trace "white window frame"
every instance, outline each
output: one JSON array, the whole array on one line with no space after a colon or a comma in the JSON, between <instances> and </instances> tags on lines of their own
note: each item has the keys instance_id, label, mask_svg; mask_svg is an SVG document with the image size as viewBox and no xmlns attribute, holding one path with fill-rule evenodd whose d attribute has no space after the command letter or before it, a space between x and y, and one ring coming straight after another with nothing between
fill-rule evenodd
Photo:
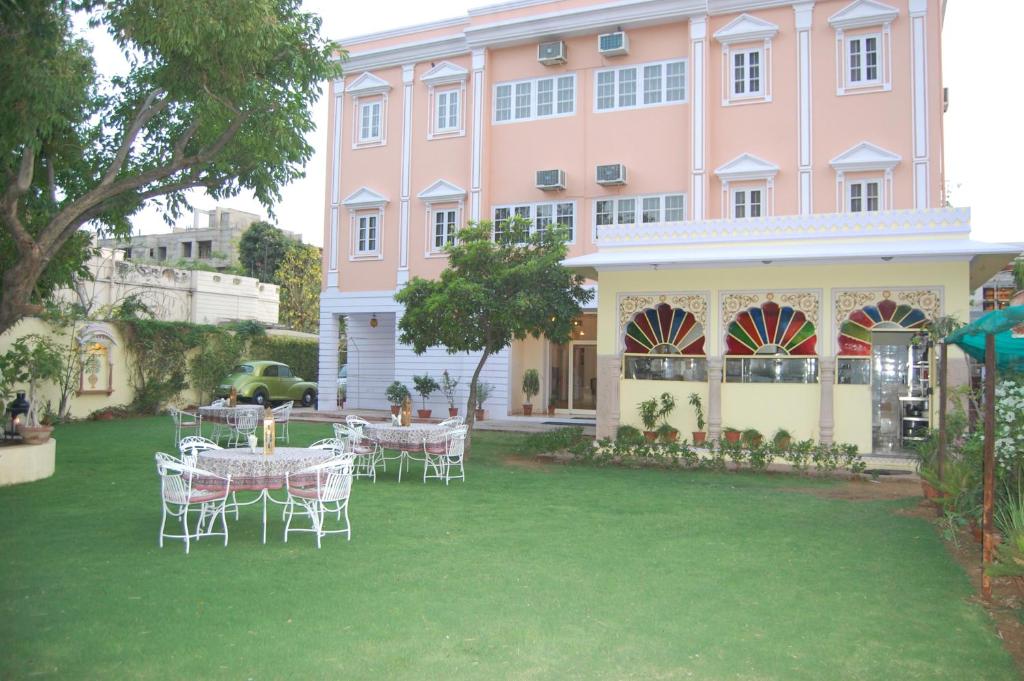
<instances>
[{"instance_id":1,"label":"white window frame","mask_svg":"<svg viewBox=\"0 0 1024 681\"><path fill-rule=\"evenodd\" d=\"M465 82L455 83L429 87L428 98L430 105L428 109L428 139L458 137L465 136L465 113L466 89ZM450 125L448 112L445 113L445 126L439 125L439 118L441 102L445 101L446 109L450 108L450 97L456 97L456 119L454 125Z\"/></svg>"},{"instance_id":2,"label":"white window frame","mask_svg":"<svg viewBox=\"0 0 1024 681\"><path fill-rule=\"evenodd\" d=\"M517 214L521 214L529 220L530 224L529 235L537 234L536 224L538 207L550 208L551 224L559 224L560 207L571 206L572 212L571 238L566 243L575 245L579 226L577 204L576 200L564 200L562 201L549 201L532 203L522 202L492 206L491 213L493 224L497 227L498 219L497 214L499 210L507 210L509 218ZM496 232L492 231L492 239Z\"/></svg>"},{"instance_id":3,"label":"white window frame","mask_svg":"<svg viewBox=\"0 0 1024 681\"><path fill-rule=\"evenodd\" d=\"M729 97L730 101L764 97L765 87L764 68L765 50L762 46L753 48L737 49L730 51L730 66ZM750 57L752 55L757 55L757 90L752 89L750 84L752 79ZM743 55L743 74L741 80L737 80L735 60L738 55ZM741 93L736 92L737 83L742 83L745 91Z\"/></svg>"},{"instance_id":4,"label":"white window frame","mask_svg":"<svg viewBox=\"0 0 1024 681\"><path fill-rule=\"evenodd\" d=\"M846 195L845 208L847 212L875 212L884 210L885 204L885 181L883 177L872 177L846 181ZM876 194L877 206L874 210L867 207L868 195L868 187L873 184L876 185L877 195ZM861 208L857 211L853 211L854 187L858 187L860 194Z\"/></svg>"},{"instance_id":5,"label":"white window frame","mask_svg":"<svg viewBox=\"0 0 1024 681\"><path fill-rule=\"evenodd\" d=\"M377 146L382 146L386 144L387 115L387 93L352 98L354 111L353 120L353 149ZM363 137L362 130L363 109L379 105L380 115L379 125L376 136Z\"/></svg>"},{"instance_id":6,"label":"white window frame","mask_svg":"<svg viewBox=\"0 0 1024 681\"><path fill-rule=\"evenodd\" d=\"M771 37L758 42L730 43L722 45L722 106L730 106L771 102L773 85L772 70L773 49ZM756 92L749 92L749 56L752 52L759 54L758 88ZM744 76L745 92L737 94L735 90L736 82L734 61L737 54L744 54Z\"/></svg>"},{"instance_id":7,"label":"white window frame","mask_svg":"<svg viewBox=\"0 0 1024 681\"><path fill-rule=\"evenodd\" d=\"M892 91L892 39L891 24L887 22L879 26L869 27L848 31L841 29L836 29L836 74L837 94L841 96ZM852 81L850 77L851 72L849 47L852 40L862 40L873 37L877 39L877 78L873 80ZM862 60L860 67L861 72L866 74L866 65Z\"/></svg>"},{"instance_id":8,"label":"white window frame","mask_svg":"<svg viewBox=\"0 0 1024 681\"><path fill-rule=\"evenodd\" d=\"M689 100L689 76L688 59L680 57L666 60L624 65L595 71L594 82L593 111L599 113L686 104ZM668 74L669 64L682 63L683 94L682 99L668 101ZM646 83L646 69L657 66L661 68L660 81L660 98L658 102L645 103ZM620 72L632 69L636 74L633 104L621 105L622 98ZM599 89L597 84L602 74L612 74L612 85L613 107L599 107Z\"/></svg>"},{"instance_id":9,"label":"white window frame","mask_svg":"<svg viewBox=\"0 0 1024 681\"><path fill-rule=\"evenodd\" d=\"M882 35L880 31L875 33L861 33L845 36L846 74L848 88L871 87L880 85L882 81ZM876 42L876 48L875 79L867 78L867 40L873 38ZM861 49L858 55L860 63L858 64L857 69L861 78L856 81L853 77L853 71L851 47L855 40L861 43Z\"/></svg>"},{"instance_id":10,"label":"white window frame","mask_svg":"<svg viewBox=\"0 0 1024 681\"><path fill-rule=\"evenodd\" d=\"M453 207L434 208L429 211L431 217L430 224L430 234L429 249L431 253L435 254L444 252L444 248L449 244L454 244L456 241L456 235L458 231L460 211L461 206ZM437 221L438 216L442 216L444 227L443 242L439 247L437 244Z\"/></svg>"},{"instance_id":11,"label":"white window frame","mask_svg":"<svg viewBox=\"0 0 1024 681\"><path fill-rule=\"evenodd\" d=\"M729 218L734 219L761 218L767 215L766 204L767 206L767 185L754 185L731 189L729 193L730 200L729 209ZM751 192L759 192L759 202L757 203L759 215L755 216L750 215L753 204L752 200ZM744 216L739 216L736 215L737 201L738 196L743 196Z\"/></svg>"},{"instance_id":12,"label":"white window frame","mask_svg":"<svg viewBox=\"0 0 1024 681\"><path fill-rule=\"evenodd\" d=\"M494 84L492 91L492 125L501 125L572 116L576 114L577 106L578 79L575 72L568 72L538 78L509 81ZM551 114L538 114L538 90L540 81L551 81ZM559 87L560 81L565 78L570 78L572 82L572 89L571 110L559 112ZM504 120L498 120L498 106L499 90L507 86L510 90L510 101L509 118ZM521 89L526 89L528 96L527 108L528 112L526 116L517 117L518 94Z\"/></svg>"},{"instance_id":13,"label":"white window frame","mask_svg":"<svg viewBox=\"0 0 1024 681\"><path fill-rule=\"evenodd\" d=\"M379 259L383 258L382 239L382 231L384 212L383 208L375 209L357 209L351 211L351 229L350 260L358 260ZM374 248L360 250L362 221L372 219L375 223Z\"/></svg>"},{"instance_id":14,"label":"white window frame","mask_svg":"<svg viewBox=\"0 0 1024 681\"><path fill-rule=\"evenodd\" d=\"M607 196L594 199L592 206L592 241L596 242L599 237L599 232L602 227L614 227L622 225L630 225L639 226L672 222L681 222L686 220L688 206L687 193L680 191L654 194L623 196ZM683 219L678 221L670 221L666 219L667 205L669 197L682 197L682 207L674 210L682 210ZM644 222L645 203L654 199L658 199L657 220L650 222ZM611 202L611 212L599 212L599 204L605 202ZM632 210L620 210L620 202L632 202ZM598 214L608 216L609 223L598 223ZM626 219L631 211L633 219Z\"/></svg>"}]
</instances>

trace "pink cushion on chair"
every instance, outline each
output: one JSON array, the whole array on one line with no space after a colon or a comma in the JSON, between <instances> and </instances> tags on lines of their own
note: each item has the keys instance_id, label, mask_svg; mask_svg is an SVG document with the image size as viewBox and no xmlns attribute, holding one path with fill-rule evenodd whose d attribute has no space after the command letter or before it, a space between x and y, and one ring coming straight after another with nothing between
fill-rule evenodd
<instances>
[{"instance_id":1,"label":"pink cushion on chair","mask_svg":"<svg viewBox=\"0 0 1024 681\"><path fill-rule=\"evenodd\" d=\"M226 496L225 490L221 490L217 491L213 491L193 492L190 498L190 503L201 503L211 501L224 499Z\"/></svg>"},{"instance_id":2,"label":"pink cushion on chair","mask_svg":"<svg viewBox=\"0 0 1024 681\"><path fill-rule=\"evenodd\" d=\"M437 454L442 454L446 453L446 447L444 442L427 442L425 445L425 451L430 453Z\"/></svg>"},{"instance_id":3,"label":"pink cushion on chair","mask_svg":"<svg viewBox=\"0 0 1024 681\"><path fill-rule=\"evenodd\" d=\"M289 494L292 496L310 499L317 499L317 491L314 487L309 489L303 488L295 488L293 487L289 489Z\"/></svg>"}]
</instances>

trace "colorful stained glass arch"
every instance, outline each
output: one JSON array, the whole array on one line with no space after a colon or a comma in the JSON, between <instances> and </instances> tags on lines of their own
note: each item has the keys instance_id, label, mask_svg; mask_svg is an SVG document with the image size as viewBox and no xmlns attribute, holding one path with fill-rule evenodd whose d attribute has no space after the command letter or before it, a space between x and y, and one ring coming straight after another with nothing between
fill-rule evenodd
<instances>
[{"instance_id":1,"label":"colorful stained glass arch","mask_svg":"<svg viewBox=\"0 0 1024 681\"><path fill-rule=\"evenodd\" d=\"M872 332L879 330L914 330L923 328L928 319L924 312L907 304L899 304L887 299L851 312L847 319L841 324L838 338L840 355L869 356L872 350Z\"/></svg>"},{"instance_id":2,"label":"colorful stained glass arch","mask_svg":"<svg viewBox=\"0 0 1024 681\"><path fill-rule=\"evenodd\" d=\"M739 313L729 325L726 341L728 355L783 354L798 356L816 356L816 327L807 319L805 314L801 311L769 301L757 307L752 307Z\"/></svg>"},{"instance_id":3,"label":"colorful stained glass arch","mask_svg":"<svg viewBox=\"0 0 1024 681\"><path fill-rule=\"evenodd\" d=\"M627 353L650 354L666 354L705 355L703 326L692 313L681 308L673 307L667 303L662 303L652 308L647 308L636 314L626 327L625 336L625 347Z\"/></svg>"}]
</instances>

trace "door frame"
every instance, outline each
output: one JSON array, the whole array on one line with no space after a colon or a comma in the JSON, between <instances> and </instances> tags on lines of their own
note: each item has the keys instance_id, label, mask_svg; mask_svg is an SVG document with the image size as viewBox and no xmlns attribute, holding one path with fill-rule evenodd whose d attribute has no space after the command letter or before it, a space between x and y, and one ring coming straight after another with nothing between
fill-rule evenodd
<instances>
[{"instance_id":1,"label":"door frame","mask_svg":"<svg viewBox=\"0 0 1024 681\"><path fill-rule=\"evenodd\" d=\"M597 340L588 340L586 341L571 341L564 345L569 347L568 355L570 359L566 379L568 387L567 392L567 398L568 408L555 410L555 414L566 415L596 416L596 403L597 395L595 394L595 409L582 409L573 407L573 398L572 391L575 369L574 361L572 361L575 348L588 346L596 348L597 344Z\"/></svg>"}]
</instances>

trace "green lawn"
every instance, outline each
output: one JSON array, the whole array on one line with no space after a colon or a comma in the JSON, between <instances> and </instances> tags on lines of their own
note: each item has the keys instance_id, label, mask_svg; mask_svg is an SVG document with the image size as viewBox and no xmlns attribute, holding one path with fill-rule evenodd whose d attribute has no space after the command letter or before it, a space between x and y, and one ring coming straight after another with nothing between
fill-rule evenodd
<instances>
[{"instance_id":1,"label":"green lawn","mask_svg":"<svg viewBox=\"0 0 1024 681\"><path fill-rule=\"evenodd\" d=\"M847 502L785 491L792 487L831 484L789 477L580 467L525 468L504 463L518 440L511 435L479 434L464 484L396 483L392 471L374 484L357 480L351 502L353 540L328 537L319 552L308 534L282 543L280 517L274 516L267 546L259 545L259 513L251 506L231 528L230 546L200 541L187 556L179 541L158 549L159 498L152 453L169 447L171 422L166 418L60 426L57 476L45 481L0 490L0 679L43 678L108 679L814 679L1013 679L1017 676L982 608L969 602L969 582L926 521L892 514L899 502ZM327 425L292 424L293 444L330 435Z\"/></svg>"}]
</instances>

